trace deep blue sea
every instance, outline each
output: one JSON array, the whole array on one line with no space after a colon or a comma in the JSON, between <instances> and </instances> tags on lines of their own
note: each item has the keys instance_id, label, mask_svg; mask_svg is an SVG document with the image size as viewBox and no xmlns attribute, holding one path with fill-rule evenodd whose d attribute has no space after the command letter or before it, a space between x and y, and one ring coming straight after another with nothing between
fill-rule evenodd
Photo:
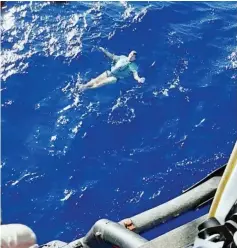
<instances>
[{"instance_id":1,"label":"deep blue sea","mask_svg":"<svg viewBox=\"0 0 237 248\"><path fill-rule=\"evenodd\" d=\"M20 222L28 225L37 233L39 244L55 239L69 241L83 236L98 219L105 218L117 221L158 205L178 195L185 189L208 173L226 163L236 140L237 114L237 2L72 2L65 4L57 4L42 2L8 2L2 11L1 22L1 48L2 140L2 223ZM81 93L77 91L77 85L82 84L110 68L110 61L96 49L99 45L118 55L127 54L132 50L137 50L138 56L139 74L147 78L145 84L139 84L131 77L114 84ZM201 211L193 211L145 235L149 239L208 211L207 207Z\"/></svg>"}]
</instances>

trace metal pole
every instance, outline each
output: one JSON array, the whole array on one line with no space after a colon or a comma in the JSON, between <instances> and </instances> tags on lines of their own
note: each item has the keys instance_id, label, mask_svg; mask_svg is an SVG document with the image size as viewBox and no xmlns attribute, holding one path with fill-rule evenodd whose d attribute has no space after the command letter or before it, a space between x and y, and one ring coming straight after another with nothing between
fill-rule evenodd
<instances>
[{"instance_id":1,"label":"metal pole","mask_svg":"<svg viewBox=\"0 0 237 248\"><path fill-rule=\"evenodd\" d=\"M102 248L109 247L108 244L112 244L121 248L137 248L147 243L148 241L135 233L141 233L147 231L173 217L175 217L186 211L193 209L212 197L213 197L221 178L220 176L214 176L200 185L173 199L163 204L132 217L121 221L117 223L104 219L97 221L85 237L75 240L68 244L68 247L76 247L91 248L98 247Z\"/></svg>"},{"instance_id":2,"label":"metal pole","mask_svg":"<svg viewBox=\"0 0 237 248\"><path fill-rule=\"evenodd\" d=\"M81 241L83 245L85 245L89 247L97 247L101 242L102 241L107 242L110 244L115 245L121 248L138 248L148 242L148 241L139 235L129 230L117 223L110 221L106 219L102 219L98 221L97 221L91 229L87 234Z\"/></svg>"},{"instance_id":3,"label":"metal pole","mask_svg":"<svg viewBox=\"0 0 237 248\"><path fill-rule=\"evenodd\" d=\"M151 229L159 224L164 222L173 217L175 217L186 211L187 211L196 207L200 204L208 199L213 196L218 186L221 177L214 177L193 189L185 193L178 197L171 200L170 201L151 209L141 213L128 219L120 221L120 223L125 225L129 229L137 233L142 233L146 231Z\"/></svg>"}]
</instances>

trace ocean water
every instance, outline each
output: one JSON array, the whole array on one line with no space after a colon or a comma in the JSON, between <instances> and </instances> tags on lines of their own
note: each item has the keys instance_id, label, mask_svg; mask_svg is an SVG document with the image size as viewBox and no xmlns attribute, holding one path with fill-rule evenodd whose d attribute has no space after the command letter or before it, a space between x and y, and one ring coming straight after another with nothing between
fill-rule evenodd
<instances>
[{"instance_id":1,"label":"ocean water","mask_svg":"<svg viewBox=\"0 0 237 248\"><path fill-rule=\"evenodd\" d=\"M237 2L72 2L65 4L57 4L42 2L7 2L1 13L1 61L2 159L1 163L2 177L2 223L20 222L28 225L37 233L39 244L55 239L69 241L83 236L98 219L105 218L117 221L158 205L178 195L185 189L210 172L227 162L236 139L237 113L236 87L237 77ZM80 93L76 85L84 83L110 68L110 61L96 49L99 45L116 54L127 54L132 50L138 51L138 62L140 75L146 77L146 82L140 86L131 77L116 84ZM146 238L152 238L208 211L208 206L200 211L192 211L146 234Z\"/></svg>"}]
</instances>

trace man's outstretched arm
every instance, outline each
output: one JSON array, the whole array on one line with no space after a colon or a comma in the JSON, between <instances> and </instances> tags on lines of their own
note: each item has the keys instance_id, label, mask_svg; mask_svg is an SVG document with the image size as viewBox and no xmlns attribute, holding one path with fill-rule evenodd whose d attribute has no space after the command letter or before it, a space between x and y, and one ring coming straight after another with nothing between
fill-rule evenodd
<instances>
[{"instance_id":1,"label":"man's outstretched arm","mask_svg":"<svg viewBox=\"0 0 237 248\"><path fill-rule=\"evenodd\" d=\"M145 78L143 77L139 77L138 72L136 71L134 71L133 74L135 80L139 83L144 83L145 82Z\"/></svg>"},{"instance_id":2,"label":"man's outstretched arm","mask_svg":"<svg viewBox=\"0 0 237 248\"><path fill-rule=\"evenodd\" d=\"M99 50L103 52L106 56L110 58L110 59L115 61L119 59L119 56L113 54L109 52L105 49L103 47L99 47Z\"/></svg>"}]
</instances>

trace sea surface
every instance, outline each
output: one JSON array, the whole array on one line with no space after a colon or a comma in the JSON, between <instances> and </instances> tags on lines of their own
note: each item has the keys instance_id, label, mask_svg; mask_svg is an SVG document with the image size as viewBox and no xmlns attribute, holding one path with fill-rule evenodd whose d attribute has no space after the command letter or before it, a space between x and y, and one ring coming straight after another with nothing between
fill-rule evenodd
<instances>
[{"instance_id":1,"label":"sea surface","mask_svg":"<svg viewBox=\"0 0 237 248\"><path fill-rule=\"evenodd\" d=\"M185 189L215 169L227 162L237 137L237 97L237 2L73 2L59 4L41 1L39 2L7 2L1 13L1 99L2 158L1 162L2 176L2 223L23 223L29 225L36 233L40 244L56 239L68 241L84 236L97 219L106 218L117 221L158 205L178 195ZM110 68L110 61L98 49L99 45L118 55L127 54L132 50L137 50L138 56L139 74L147 79L144 84L138 84L132 77L122 80L118 83L83 92L78 92L78 85L83 84ZM200 211L192 211L146 234L145 237L151 239L208 211L208 206Z\"/></svg>"}]
</instances>

